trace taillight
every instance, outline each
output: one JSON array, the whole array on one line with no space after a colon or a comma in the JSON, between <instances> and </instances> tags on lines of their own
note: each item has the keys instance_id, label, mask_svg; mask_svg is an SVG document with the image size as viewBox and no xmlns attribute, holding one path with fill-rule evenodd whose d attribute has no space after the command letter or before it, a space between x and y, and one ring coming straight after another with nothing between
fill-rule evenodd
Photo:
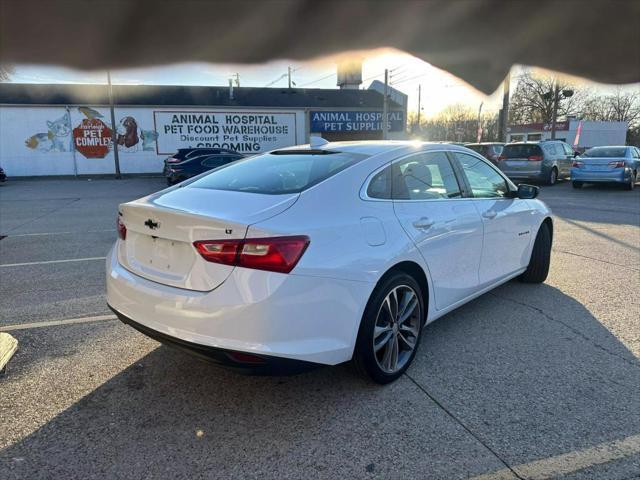
<instances>
[{"instance_id":1,"label":"taillight","mask_svg":"<svg viewBox=\"0 0 640 480\"><path fill-rule=\"evenodd\" d=\"M122 221L119 214L117 221L117 225L118 235L121 240L125 240L127 231L126 227Z\"/></svg>"},{"instance_id":2,"label":"taillight","mask_svg":"<svg viewBox=\"0 0 640 480\"><path fill-rule=\"evenodd\" d=\"M574 160L572 163L572 167L581 168L584 166L584 163L581 161Z\"/></svg>"},{"instance_id":3,"label":"taillight","mask_svg":"<svg viewBox=\"0 0 640 480\"><path fill-rule=\"evenodd\" d=\"M507 157L504 155L499 155L497 159L498 161L502 161L507 160Z\"/></svg>"},{"instance_id":4,"label":"taillight","mask_svg":"<svg viewBox=\"0 0 640 480\"><path fill-rule=\"evenodd\" d=\"M530 161L541 161L543 160L543 156L539 155L531 155L533 156L529 156L528 159Z\"/></svg>"},{"instance_id":5,"label":"taillight","mask_svg":"<svg viewBox=\"0 0 640 480\"><path fill-rule=\"evenodd\" d=\"M257 238L237 240L206 240L194 242L194 246L206 261L234 266L285 273L289 273L296 265L310 243L309 237L304 236L292 236L288 237Z\"/></svg>"},{"instance_id":6,"label":"taillight","mask_svg":"<svg viewBox=\"0 0 640 480\"><path fill-rule=\"evenodd\" d=\"M625 162L623 161L613 161L608 164L610 168L621 168L625 167Z\"/></svg>"},{"instance_id":7,"label":"taillight","mask_svg":"<svg viewBox=\"0 0 640 480\"><path fill-rule=\"evenodd\" d=\"M170 164L180 163L181 161L180 159L172 158L167 158L165 161Z\"/></svg>"}]
</instances>

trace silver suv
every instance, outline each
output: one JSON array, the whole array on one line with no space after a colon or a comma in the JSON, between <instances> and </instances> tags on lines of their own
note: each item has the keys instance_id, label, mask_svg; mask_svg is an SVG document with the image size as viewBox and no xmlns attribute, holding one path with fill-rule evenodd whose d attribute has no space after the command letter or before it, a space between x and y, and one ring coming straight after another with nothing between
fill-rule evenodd
<instances>
[{"instance_id":1,"label":"silver suv","mask_svg":"<svg viewBox=\"0 0 640 480\"><path fill-rule=\"evenodd\" d=\"M553 186L559 178L568 178L575 153L571 146L561 141L553 140L536 142L518 142L506 144L498 160L497 165L509 178L516 180L537 180Z\"/></svg>"}]
</instances>

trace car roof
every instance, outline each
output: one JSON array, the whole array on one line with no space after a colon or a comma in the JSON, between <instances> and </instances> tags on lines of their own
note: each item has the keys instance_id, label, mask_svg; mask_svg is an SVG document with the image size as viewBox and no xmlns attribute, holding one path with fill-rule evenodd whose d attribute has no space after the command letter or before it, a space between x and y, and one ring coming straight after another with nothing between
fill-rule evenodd
<instances>
[{"instance_id":1,"label":"car roof","mask_svg":"<svg viewBox=\"0 0 640 480\"><path fill-rule=\"evenodd\" d=\"M465 146L445 143L402 140L369 140L367 141L352 141L330 142L319 147L314 147L314 149L319 148L323 150L347 152L370 155L371 156L400 149L409 148L413 148L422 150L437 149L442 149L444 146L448 150L470 151ZM278 151L308 149L310 145L306 144L278 149Z\"/></svg>"}]
</instances>

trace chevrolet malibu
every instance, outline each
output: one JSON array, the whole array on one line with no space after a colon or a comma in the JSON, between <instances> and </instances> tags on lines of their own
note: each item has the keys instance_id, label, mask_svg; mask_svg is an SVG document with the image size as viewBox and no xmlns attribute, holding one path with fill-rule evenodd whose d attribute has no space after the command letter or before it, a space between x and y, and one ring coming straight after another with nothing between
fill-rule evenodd
<instances>
[{"instance_id":1,"label":"chevrolet malibu","mask_svg":"<svg viewBox=\"0 0 640 480\"><path fill-rule=\"evenodd\" d=\"M550 210L536 197L539 188L523 184L517 187L486 159L468 149L455 145L408 142L368 142L332 143L313 138L311 145L281 149L236 162L138 200L120 205L117 222L119 237L107 260L108 304L121 320L149 336L241 371L268 374L300 371L318 365L333 365L352 360L361 372L377 383L388 383L400 377L414 359L426 324L512 278L531 283L544 282L548 273L553 232Z\"/></svg>"}]
</instances>

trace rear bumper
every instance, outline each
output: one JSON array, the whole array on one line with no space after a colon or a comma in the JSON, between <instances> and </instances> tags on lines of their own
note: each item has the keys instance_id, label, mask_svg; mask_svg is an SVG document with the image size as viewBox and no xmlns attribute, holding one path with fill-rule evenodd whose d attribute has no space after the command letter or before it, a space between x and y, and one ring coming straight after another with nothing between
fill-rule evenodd
<instances>
[{"instance_id":1,"label":"rear bumper","mask_svg":"<svg viewBox=\"0 0 640 480\"><path fill-rule=\"evenodd\" d=\"M500 162L498 162L498 168L508 177L512 179L519 179L536 180L541 181L546 180L549 176L551 168L541 165L536 169L527 170L523 170L511 169L504 165L500 165Z\"/></svg>"},{"instance_id":2,"label":"rear bumper","mask_svg":"<svg viewBox=\"0 0 640 480\"><path fill-rule=\"evenodd\" d=\"M622 168L610 171L592 171L576 168L571 168L571 181L590 182L605 182L628 183L632 173L630 169L622 169Z\"/></svg>"},{"instance_id":3,"label":"rear bumper","mask_svg":"<svg viewBox=\"0 0 640 480\"><path fill-rule=\"evenodd\" d=\"M203 292L172 287L139 277L122 267L112 249L107 259L107 300L110 307L121 317L133 322L139 330L165 336L175 342L184 342L199 349L205 348L330 365L341 363L351 359L362 314L374 285L369 283L290 274L282 274L236 267L226 281L212 291Z\"/></svg>"},{"instance_id":4,"label":"rear bumper","mask_svg":"<svg viewBox=\"0 0 640 480\"><path fill-rule=\"evenodd\" d=\"M254 375L284 375L300 373L322 366L322 364L263 355L247 355L243 352L221 349L191 342L161 333L135 321L119 312L109 305L109 307L122 322L132 327L147 336L166 345L183 350L217 364L239 372Z\"/></svg>"}]
</instances>

